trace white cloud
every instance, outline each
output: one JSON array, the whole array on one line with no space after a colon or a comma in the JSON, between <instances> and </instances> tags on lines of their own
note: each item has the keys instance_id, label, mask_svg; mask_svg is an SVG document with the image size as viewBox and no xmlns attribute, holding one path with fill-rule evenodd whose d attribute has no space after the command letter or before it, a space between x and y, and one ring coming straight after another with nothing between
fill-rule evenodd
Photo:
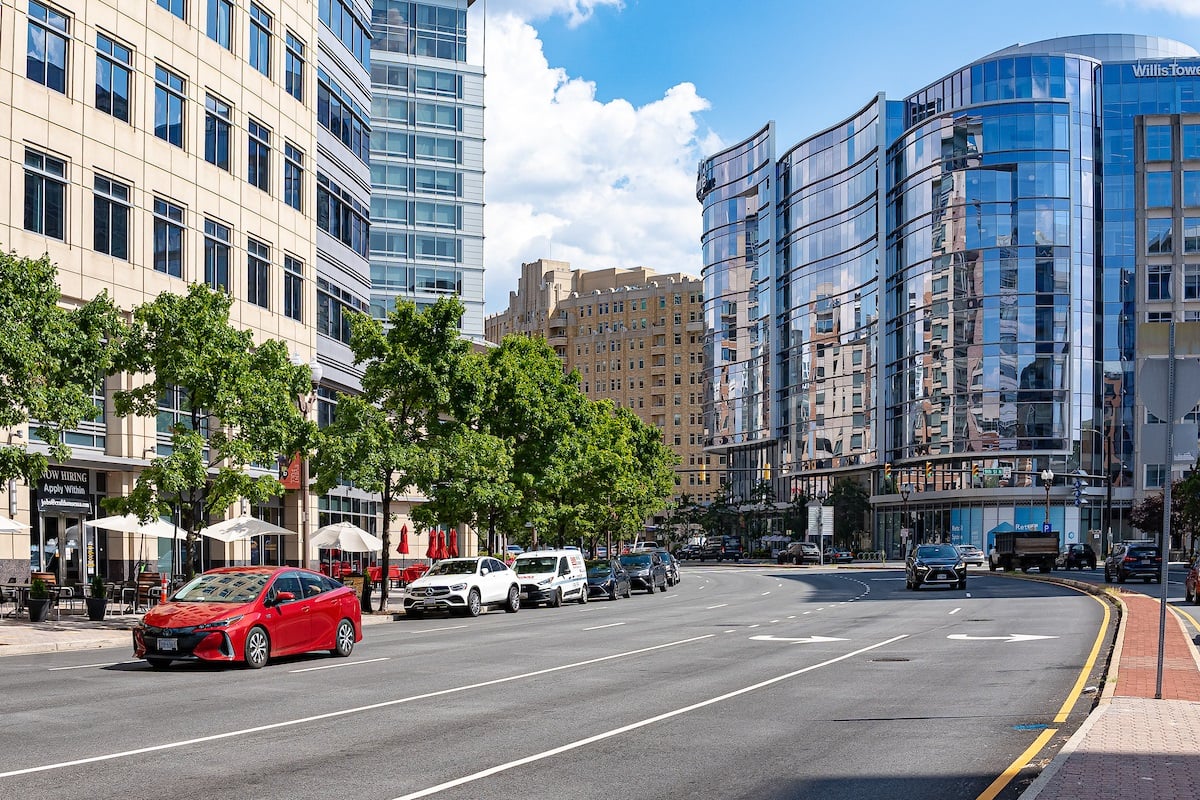
<instances>
[{"instance_id":1,"label":"white cloud","mask_svg":"<svg viewBox=\"0 0 1200 800\"><path fill-rule=\"evenodd\" d=\"M485 254L487 307L490 314L507 307L508 293L516 289L521 264L542 257L568 261L577 269L644 266L663 272L681 270L699 274L700 205L695 201L695 172L698 159L722 146L714 137L701 129L696 116L710 106L690 82L666 88L661 98L638 108L623 99L599 102L593 83L548 65L537 31L527 20L554 12L583 20L602 0L515 0L490 6L486 36Z\"/></svg>"},{"instance_id":2,"label":"white cloud","mask_svg":"<svg viewBox=\"0 0 1200 800\"><path fill-rule=\"evenodd\" d=\"M1200 16L1200 0L1126 0L1122 5L1130 5L1141 10L1160 11L1165 11L1185 16Z\"/></svg>"}]
</instances>

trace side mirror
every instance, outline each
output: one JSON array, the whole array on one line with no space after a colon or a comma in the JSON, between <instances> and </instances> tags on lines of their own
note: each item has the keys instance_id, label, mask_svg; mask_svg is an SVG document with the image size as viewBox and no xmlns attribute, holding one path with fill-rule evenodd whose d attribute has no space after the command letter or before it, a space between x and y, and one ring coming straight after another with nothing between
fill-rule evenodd
<instances>
[{"instance_id":1,"label":"side mirror","mask_svg":"<svg viewBox=\"0 0 1200 800\"><path fill-rule=\"evenodd\" d=\"M480 571L481 575L486 575L490 573L492 571L487 567L482 567Z\"/></svg>"},{"instance_id":2,"label":"side mirror","mask_svg":"<svg viewBox=\"0 0 1200 800\"><path fill-rule=\"evenodd\" d=\"M286 591L281 591L276 594L274 600L276 604L284 602L291 601L295 599L294 593Z\"/></svg>"}]
</instances>

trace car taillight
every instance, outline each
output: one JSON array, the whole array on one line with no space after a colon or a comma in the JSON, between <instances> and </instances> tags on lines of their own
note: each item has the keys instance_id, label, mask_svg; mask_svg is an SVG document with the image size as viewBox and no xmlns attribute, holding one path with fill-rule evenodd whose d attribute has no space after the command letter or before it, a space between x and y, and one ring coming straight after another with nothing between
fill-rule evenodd
<instances>
[{"instance_id":1,"label":"car taillight","mask_svg":"<svg viewBox=\"0 0 1200 800\"><path fill-rule=\"evenodd\" d=\"M1125 562L1136 562L1138 559L1131 556L1127 556L1122 560Z\"/></svg>"}]
</instances>

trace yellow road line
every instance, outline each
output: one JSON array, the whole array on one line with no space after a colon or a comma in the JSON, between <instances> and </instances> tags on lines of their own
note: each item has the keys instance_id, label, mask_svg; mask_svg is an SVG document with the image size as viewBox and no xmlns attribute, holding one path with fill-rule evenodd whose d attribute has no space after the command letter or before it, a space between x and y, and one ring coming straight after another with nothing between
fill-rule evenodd
<instances>
[{"instance_id":1,"label":"yellow road line","mask_svg":"<svg viewBox=\"0 0 1200 800\"><path fill-rule=\"evenodd\" d=\"M982 794L978 796L977 800L993 800L1029 762L1031 758L1039 752L1056 732L1057 728L1046 728L1035 740Z\"/></svg>"},{"instance_id":2,"label":"yellow road line","mask_svg":"<svg viewBox=\"0 0 1200 800\"><path fill-rule=\"evenodd\" d=\"M1095 664L1103 643L1111 617L1109 605L1106 601L1092 594L1076 589L1081 593L1095 600L1103 606L1104 616L1102 624L1090 653L1070 693L1054 718L1053 722L1057 724L1065 722L1071 710L1077 701Z\"/></svg>"}]
</instances>

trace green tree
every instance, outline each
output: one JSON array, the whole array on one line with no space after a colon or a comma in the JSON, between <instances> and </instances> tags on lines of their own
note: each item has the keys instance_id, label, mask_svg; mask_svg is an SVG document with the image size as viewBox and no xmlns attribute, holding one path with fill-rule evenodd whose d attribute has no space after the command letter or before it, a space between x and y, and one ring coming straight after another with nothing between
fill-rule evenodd
<instances>
[{"instance_id":1,"label":"green tree","mask_svg":"<svg viewBox=\"0 0 1200 800\"><path fill-rule=\"evenodd\" d=\"M450 414L452 378L470 347L459 335L458 323L466 309L457 298L444 298L422 311L412 302L399 302L385 324L363 314L351 315L351 347L356 365L364 365L361 396L339 395L333 422L323 431L317 451L311 463L318 493L324 493L344 479L366 491L380 494L384 508L381 536L383 543L382 566L385 576L389 569L391 506L411 485L430 496L446 462L439 447L461 444L467 437L442 436L443 422ZM381 602L386 607L389 583L383 580Z\"/></svg>"},{"instance_id":2,"label":"green tree","mask_svg":"<svg viewBox=\"0 0 1200 800\"><path fill-rule=\"evenodd\" d=\"M59 462L69 459L71 451L63 439L63 433L99 415L92 394L112 370L115 351L126 331L120 313L105 291L80 307L69 309L59 307L60 291L55 281L56 269L47 258L29 259L0 252L0 428L20 427L31 422L37 437L48 445L50 457L28 451L27 445L0 444L0 483L16 478L31 484L44 474L50 459Z\"/></svg>"},{"instance_id":3,"label":"green tree","mask_svg":"<svg viewBox=\"0 0 1200 800\"><path fill-rule=\"evenodd\" d=\"M148 519L180 508L182 528L186 531L187 576L193 576L196 533L210 515L221 514L241 498L260 503L284 492L279 482L271 473L251 474L250 465L274 465L280 455L308 449L313 438L313 425L300 414L295 399L311 390L309 367L291 365L287 345L274 339L256 345L251 331L235 329L228 320L232 300L227 293L196 284L183 296L165 293L135 309L133 325L116 366L144 380L139 386L113 394L117 414L159 417L161 400L176 401L179 417L171 426L170 454L155 458L141 473L129 495L104 501L108 509Z\"/></svg>"},{"instance_id":4,"label":"green tree","mask_svg":"<svg viewBox=\"0 0 1200 800\"><path fill-rule=\"evenodd\" d=\"M835 482L831 488L825 504L834 506L834 538L836 546L851 549L856 543L856 537L862 531L864 515L870 508L870 493L859 481L852 479L844 478Z\"/></svg>"}]
</instances>

